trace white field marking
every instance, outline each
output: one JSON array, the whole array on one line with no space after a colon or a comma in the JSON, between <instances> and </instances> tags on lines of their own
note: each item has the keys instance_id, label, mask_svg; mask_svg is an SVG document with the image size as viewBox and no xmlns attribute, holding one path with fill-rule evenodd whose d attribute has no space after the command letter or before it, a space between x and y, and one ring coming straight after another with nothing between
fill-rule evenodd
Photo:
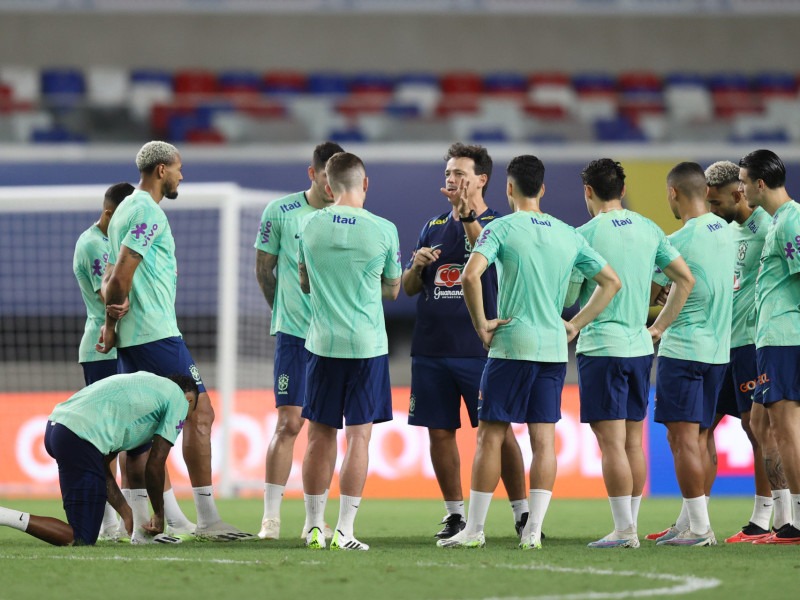
<instances>
[{"instance_id":1,"label":"white field marking","mask_svg":"<svg viewBox=\"0 0 800 600\"><path fill-rule=\"evenodd\" d=\"M113 556L83 556L67 555L61 556L57 555L47 556L32 555L24 556L0 555L0 560L56 560L79 561L137 562L177 562L232 565L271 565L278 564L274 561L250 560L216 559L170 557L159 557ZM322 561L294 561L293 565L311 566L320 565Z\"/></svg>"},{"instance_id":2,"label":"white field marking","mask_svg":"<svg viewBox=\"0 0 800 600\"><path fill-rule=\"evenodd\" d=\"M587 592L541 596L490 597L482 600L612 600L630 598L640 598L656 596L682 595L717 587L721 584L720 580L713 578L705 578L658 573L653 573L630 571L618 571L588 567L582 568L561 567L550 565L525 564L521 565L505 564L497 564L489 566L480 564L479 568L503 568L513 570L547 571L557 573L603 576L632 577L640 577L660 581L669 582L673 585L646 589L615 592ZM477 566L454 563L418 562L416 566L469 569L473 569Z\"/></svg>"}]
</instances>

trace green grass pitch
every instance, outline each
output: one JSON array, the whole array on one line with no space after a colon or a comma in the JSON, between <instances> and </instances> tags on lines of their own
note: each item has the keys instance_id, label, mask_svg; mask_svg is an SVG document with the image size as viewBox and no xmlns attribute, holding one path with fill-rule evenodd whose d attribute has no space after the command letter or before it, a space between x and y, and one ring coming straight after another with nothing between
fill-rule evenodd
<instances>
[{"instance_id":1,"label":"green grass pitch","mask_svg":"<svg viewBox=\"0 0 800 600\"><path fill-rule=\"evenodd\" d=\"M709 509L720 546L699 548L666 548L643 540L641 549L591 550L585 545L613 529L607 501L553 499L545 524L546 539L542 551L518 551L508 502L496 496L486 524L487 547L481 550L446 550L437 548L432 537L443 514L441 501L371 500L367 495L356 520L356 535L371 546L370 552L337 552L305 549L299 535L303 520L302 500L284 501L282 539L268 542L206 543L188 542L178 546L135 547L125 544L101 544L92 548L55 548L10 528L0 527L0 600L55 598L90 600L192 599L249 600L253 598L443 599L516 598L586 599L685 596L692 598L793 598L800 580L800 548L725 544L721 542L747 522L752 506L751 498L713 499ZM644 499L640 516L640 536L672 524L680 507L677 499ZM255 499L219 501L220 511L226 519L245 530L258 531L263 503ZM0 500L2 505L63 518L60 501ZM333 526L338 512L338 501L330 501L326 518ZM191 502L183 502L184 510L193 515Z\"/></svg>"}]
</instances>

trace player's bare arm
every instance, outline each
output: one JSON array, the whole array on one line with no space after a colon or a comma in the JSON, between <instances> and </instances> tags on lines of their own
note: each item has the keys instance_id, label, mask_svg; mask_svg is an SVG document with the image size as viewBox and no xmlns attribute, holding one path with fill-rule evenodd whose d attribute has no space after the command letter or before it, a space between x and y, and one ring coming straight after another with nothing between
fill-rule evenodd
<instances>
[{"instance_id":1,"label":"player's bare arm","mask_svg":"<svg viewBox=\"0 0 800 600\"><path fill-rule=\"evenodd\" d=\"M669 292L663 308L653 324L648 329L654 343L660 340L664 332L679 314L695 284L695 280L688 266L681 256L674 260L664 269L664 273L668 276L673 283Z\"/></svg>"},{"instance_id":2,"label":"player's bare arm","mask_svg":"<svg viewBox=\"0 0 800 600\"><path fill-rule=\"evenodd\" d=\"M106 321L101 330L101 335L95 347L98 352L107 353L116 345L116 324L120 317L120 312L125 305L132 287L133 279L136 269L142 261L142 255L123 245L121 248L117 263L113 265L109 264L107 270L110 274L103 290L106 303Z\"/></svg>"},{"instance_id":3,"label":"player's bare arm","mask_svg":"<svg viewBox=\"0 0 800 600\"><path fill-rule=\"evenodd\" d=\"M306 294L310 294L310 283L307 271L306 265L303 263L299 263L298 268L299 273L300 285L302 292Z\"/></svg>"},{"instance_id":4,"label":"player's bare arm","mask_svg":"<svg viewBox=\"0 0 800 600\"><path fill-rule=\"evenodd\" d=\"M150 533L155 534L164 532L164 514L163 493L165 477L166 460L172 447L170 443L159 435L155 434L145 468L145 479L147 492L153 509L153 515L149 524L142 525L144 529Z\"/></svg>"},{"instance_id":5,"label":"player's bare arm","mask_svg":"<svg viewBox=\"0 0 800 600\"><path fill-rule=\"evenodd\" d=\"M105 469L106 485L107 501L117 512L122 518L126 531L131 535L133 526L133 517L131 508L125 499L117 483L115 475L111 470L111 465L117 456L117 453L113 453L105 457Z\"/></svg>"},{"instance_id":6,"label":"player's bare arm","mask_svg":"<svg viewBox=\"0 0 800 600\"><path fill-rule=\"evenodd\" d=\"M435 262L439 257L442 251L437 248L433 247L423 247L414 252L412 266L404 271L402 275L402 285L405 292L408 296L413 296L420 292L423 286L422 277L422 273L425 268Z\"/></svg>"},{"instance_id":7,"label":"player's bare arm","mask_svg":"<svg viewBox=\"0 0 800 600\"><path fill-rule=\"evenodd\" d=\"M504 319L495 319L487 320L485 316L481 277L488 267L488 260L481 253L472 253L462 273L462 283L465 302L469 311L474 327L485 348L489 348L495 333L499 327L510 322L512 318Z\"/></svg>"},{"instance_id":8,"label":"player's bare arm","mask_svg":"<svg viewBox=\"0 0 800 600\"><path fill-rule=\"evenodd\" d=\"M255 271L257 280L265 299L272 310L274 301L277 281L275 273L278 259L277 255L271 254L257 249Z\"/></svg>"},{"instance_id":9,"label":"player's bare arm","mask_svg":"<svg viewBox=\"0 0 800 600\"><path fill-rule=\"evenodd\" d=\"M401 282L401 278L388 279L382 276L381 281L381 291L382 299L387 300L396 300L398 296Z\"/></svg>"},{"instance_id":10,"label":"player's bare arm","mask_svg":"<svg viewBox=\"0 0 800 600\"><path fill-rule=\"evenodd\" d=\"M568 322L564 322L569 342L577 336L579 331L598 316L607 306L622 286L621 282L612 267L607 264L592 278L598 284L586 305Z\"/></svg>"}]
</instances>

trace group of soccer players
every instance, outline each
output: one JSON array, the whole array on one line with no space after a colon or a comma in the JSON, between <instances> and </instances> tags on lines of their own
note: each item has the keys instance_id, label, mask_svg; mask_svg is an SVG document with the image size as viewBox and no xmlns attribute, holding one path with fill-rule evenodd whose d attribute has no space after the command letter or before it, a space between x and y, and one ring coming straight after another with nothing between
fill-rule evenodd
<instances>
[{"instance_id":1,"label":"group of soccer players","mask_svg":"<svg viewBox=\"0 0 800 600\"><path fill-rule=\"evenodd\" d=\"M444 189L450 210L426 220L411 258L403 269L395 225L363 209L369 183L363 161L329 141L316 147L308 171L310 189L271 202L264 211L256 243L256 277L273 314L270 334L276 335L274 390L279 417L267 456L261 539L279 538L281 501L290 472L294 442L308 419L308 443L302 471L306 517L302 535L308 548L369 550L353 533L365 481L372 424L392 419L387 346L382 300L395 300L400 289L419 298L412 347L412 382L408 422L429 428L431 459L447 510L436 544L446 548L485 546L484 523L498 479L505 481L521 549L541 549L543 524L556 476L555 434L570 342L576 338L582 422L589 423L598 440L615 529L590 548L639 547L637 519L646 477L641 428L647 413L654 343L658 343L655 419L665 424L684 504L674 526L646 537L661 545L700 546L717 544L706 507L715 473L713 429L725 413L741 417L757 461L755 506L747 526L725 541L800 545L800 349L793 340L800 318L800 210L785 190L785 166L771 150L756 150L735 163L678 163L666 177L667 202L684 227L668 237L650 220L623 207L626 174L618 162L605 158L590 162L580 174L590 221L576 230L543 211L545 165L533 155L516 156L506 168L506 192L511 214L502 217L484 201L493 163L485 147L454 144L447 151ZM174 245L160 199L176 197L181 165L177 148L153 141L136 156L142 178L137 190L118 190L125 202L110 201L96 227L109 238L108 263L96 286L83 293L91 319L98 324L101 359L116 346L118 371L192 375L200 395L184 390L188 404L183 446L198 509L197 527L182 515L162 478L130 492L130 497L151 497L155 517L122 514L125 530L140 542L178 540L162 531L228 540L252 537L220 521L210 483L210 427L214 416L198 374L176 326ZM478 431L467 515L461 490L459 453L456 440L462 397ZM348 444L340 475L340 512L334 529L327 526L324 513L337 454L336 433L344 426ZM527 423L532 451L528 494L521 452L509 424ZM121 442L105 449L77 427L74 433L108 458L120 450L133 451L128 463L140 464L141 444ZM103 377L84 343L81 356L89 390L102 396ZM35 517L0 508L0 524L26 529ZM150 432L160 461L165 447L155 427ZM567 322L560 315L577 300L581 309ZM647 328L648 308L663 305L657 319ZM74 478L61 478L65 507ZM71 422L54 411L51 422L69 429ZM103 262L88 261L96 282ZM118 494L109 494L109 503L119 508Z\"/></svg>"}]
</instances>

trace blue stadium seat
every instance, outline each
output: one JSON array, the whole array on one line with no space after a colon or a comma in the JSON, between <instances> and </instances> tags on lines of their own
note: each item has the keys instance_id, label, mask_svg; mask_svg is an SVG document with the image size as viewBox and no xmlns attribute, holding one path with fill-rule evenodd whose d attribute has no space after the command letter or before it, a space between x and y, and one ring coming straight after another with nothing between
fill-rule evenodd
<instances>
[{"instance_id":1,"label":"blue stadium seat","mask_svg":"<svg viewBox=\"0 0 800 600\"><path fill-rule=\"evenodd\" d=\"M641 130L627 118L620 118L614 119L601 119L596 121L594 125L596 141L619 142L646 142L647 138Z\"/></svg>"},{"instance_id":2,"label":"blue stadium seat","mask_svg":"<svg viewBox=\"0 0 800 600\"><path fill-rule=\"evenodd\" d=\"M49 129L33 129L31 136L31 141L35 143L83 143L88 141L86 136L82 134L72 132L60 126L55 126Z\"/></svg>"},{"instance_id":3,"label":"blue stadium seat","mask_svg":"<svg viewBox=\"0 0 800 600\"><path fill-rule=\"evenodd\" d=\"M311 94L338 95L348 94L350 91L350 81L348 77L344 75L331 73L313 73L308 76L307 81L307 91Z\"/></svg>"},{"instance_id":4,"label":"blue stadium seat","mask_svg":"<svg viewBox=\"0 0 800 600\"><path fill-rule=\"evenodd\" d=\"M83 74L80 70L69 68L44 69L41 74L41 92L43 100L54 109L69 109L82 102L85 94L86 87Z\"/></svg>"}]
</instances>

